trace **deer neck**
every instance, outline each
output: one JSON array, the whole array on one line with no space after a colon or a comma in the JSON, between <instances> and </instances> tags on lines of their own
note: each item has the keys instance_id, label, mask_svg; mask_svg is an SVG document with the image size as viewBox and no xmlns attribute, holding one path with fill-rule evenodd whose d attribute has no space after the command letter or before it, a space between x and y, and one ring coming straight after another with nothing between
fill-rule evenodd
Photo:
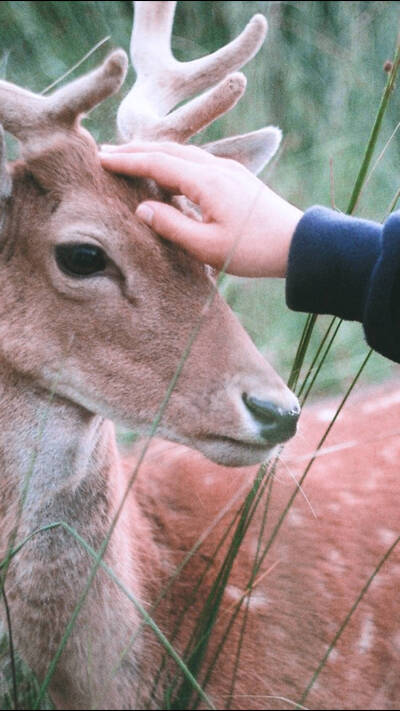
<instances>
[{"instance_id":1,"label":"deer neck","mask_svg":"<svg viewBox=\"0 0 400 711\"><path fill-rule=\"evenodd\" d=\"M2 370L0 366L1 411L0 415L0 560L5 556L8 546L53 523L65 522L96 551L100 549L125 493L127 478L117 452L113 424L68 401L50 394L16 374ZM35 534L21 549L11 563L6 583L10 591L9 600L18 623L14 633L17 645L25 651L25 659L40 678L44 676L93 568L93 558L87 555L80 542L65 526L55 526ZM102 698L106 708L121 708L117 691L123 685L126 698L121 707L128 708L136 678L142 641L141 636L127 657L128 670L120 662L124 650L130 647L132 631L139 628L141 619L132 603L112 582L108 575L100 568L63 657L63 664L53 678L51 692L56 700L61 689L63 708L77 708L74 695L65 699L65 688L74 688L75 682L82 691L83 708L90 708ZM105 551L104 560L124 587L138 599L143 599L146 586L142 570L143 557L151 555L152 547L150 529L133 495L128 499ZM39 639L41 653L30 656L30 639ZM123 670L124 681L109 675L114 667ZM92 663L100 674L95 684L89 672ZM48 618L42 609L55 609L57 614ZM113 679L103 691L103 680Z\"/></svg>"},{"instance_id":2,"label":"deer neck","mask_svg":"<svg viewBox=\"0 0 400 711\"><path fill-rule=\"evenodd\" d=\"M119 463L113 425L83 408L36 385L27 378L0 366L0 389L2 406L0 412L0 457L3 500L0 507L9 520L9 528L13 529L13 520L23 499L23 514L19 526L21 535L56 521L65 521L79 530L98 525L100 518L106 523L114 507L109 489L109 473L118 471Z\"/></svg>"}]
</instances>

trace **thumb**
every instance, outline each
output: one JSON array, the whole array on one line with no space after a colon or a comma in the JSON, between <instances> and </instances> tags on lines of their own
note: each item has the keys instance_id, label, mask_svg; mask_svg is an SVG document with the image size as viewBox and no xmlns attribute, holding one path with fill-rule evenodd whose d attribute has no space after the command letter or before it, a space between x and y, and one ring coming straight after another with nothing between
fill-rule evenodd
<instances>
[{"instance_id":1,"label":"thumb","mask_svg":"<svg viewBox=\"0 0 400 711\"><path fill-rule=\"evenodd\" d=\"M210 229L210 225L206 225L188 217L174 207L155 201L147 201L140 204L137 209L135 214L141 221L148 225L156 232L163 237L178 244L186 249L199 258L203 259L202 249L202 245L205 235L205 230Z\"/></svg>"}]
</instances>

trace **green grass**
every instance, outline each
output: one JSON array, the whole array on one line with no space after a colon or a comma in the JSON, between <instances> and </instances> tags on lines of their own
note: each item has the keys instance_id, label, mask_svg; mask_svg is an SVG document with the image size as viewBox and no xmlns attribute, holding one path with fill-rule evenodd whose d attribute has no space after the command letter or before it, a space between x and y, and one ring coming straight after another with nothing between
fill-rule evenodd
<instances>
[{"instance_id":1,"label":"green grass","mask_svg":"<svg viewBox=\"0 0 400 711\"><path fill-rule=\"evenodd\" d=\"M203 2L178 5L173 47L180 58L189 59L215 49L235 35L256 10L267 15L270 25L269 39L257 58L245 69L249 83L247 95L233 112L206 132L205 141L228 134L248 131L271 122L282 127L285 138L279 157L263 176L269 184L302 209L319 202L345 211L356 185L358 215L381 221L389 211L399 187L398 159L399 137L397 133L384 151L400 117L398 93L392 97L379 128L378 141L367 172L384 150L363 190L357 179L376 111L387 80L382 64L394 54L400 7L399 2ZM128 47L131 11L130 2L3 2L0 6L0 76L41 92L108 35L107 41L85 61L73 77L95 66L113 45ZM288 312L284 303L284 286L280 281L246 280L224 277L221 290L260 349L288 380L307 316ZM232 526L226 555L184 656L183 676L177 676L167 691L164 708L195 708L197 693L187 671L207 682L213 667L204 668L206 647L235 556L257 506L265 507L264 524L268 515L272 464L256 481ZM375 354L369 358L359 324L343 324L313 388L313 394L343 392L343 405L363 362L367 362L362 377L370 382L389 377L397 367ZM112 141L116 100L112 100L97 109L85 123L99 141ZM19 694L26 708L34 708L40 688L22 663L17 659ZM304 362L298 379L301 383L331 319L319 316L313 328L308 351L299 353ZM258 551L247 587L251 587L271 544L280 527ZM3 693L2 708L13 708L12 690ZM367 581L345 621L345 625L371 582ZM241 607L247 603L242 599L227 625L227 634ZM99 555L92 551L94 562L93 573L102 562ZM9 655L4 640L0 646L0 658ZM48 700L39 706L48 709Z\"/></svg>"}]
</instances>

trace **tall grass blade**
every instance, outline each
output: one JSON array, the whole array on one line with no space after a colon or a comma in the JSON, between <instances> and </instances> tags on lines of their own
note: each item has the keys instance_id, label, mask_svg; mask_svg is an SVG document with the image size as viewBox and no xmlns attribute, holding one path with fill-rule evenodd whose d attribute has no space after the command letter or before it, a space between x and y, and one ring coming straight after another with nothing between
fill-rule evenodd
<instances>
[{"instance_id":1,"label":"tall grass blade","mask_svg":"<svg viewBox=\"0 0 400 711\"><path fill-rule=\"evenodd\" d=\"M231 543L218 574L212 586L195 628L193 648L187 650L184 656L187 665L193 675L197 678L205 656L212 631L218 615L226 585L238 552L251 520L249 513L252 509L252 505L263 482L263 476L257 476L250 491L245 500L242 513L235 529ZM197 704L197 700L192 700L193 690L184 679L174 699L174 708L185 709Z\"/></svg>"},{"instance_id":2,"label":"tall grass blade","mask_svg":"<svg viewBox=\"0 0 400 711\"><path fill-rule=\"evenodd\" d=\"M367 178L368 171L380 132L382 126L382 122L391 96L395 86L396 77L399 69L400 61L400 44L398 44L392 66L378 109L362 161L347 208L346 214L351 215L355 208L360 197ZM312 333L317 319L317 315L309 315L302 335L288 382L289 387L296 388L301 369L310 343ZM325 359L327 355L334 340L332 340L325 354ZM340 325L337 328L336 333L338 332Z\"/></svg>"},{"instance_id":3,"label":"tall grass blade","mask_svg":"<svg viewBox=\"0 0 400 711\"><path fill-rule=\"evenodd\" d=\"M16 668L14 645L13 640L11 616L4 584L2 584L1 591L6 614L6 620L8 636L9 654L11 670L12 683L13 705L15 710L18 710L18 692Z\"/></svg>"},{"instance_id":4,"label":"tall grass blade","mask_svg":"<svg viewBox=\"0 0 400 711\"><path fill-rule=\"evenodd\" d=\"M357 204L363 188L382 125L382 121L389 102L390 98L395 87L395 83L400 63L400 45L398 42L391 70L388 76L387 82L378 109L362 162L347 209L347 214L352 214Z\"/></svg>"},{"instance_id":5,"label":"tall grass blade","mask_svg":"<svg viewBox=\"0 0 400 711\"><path fill-rule=\"evenodd\" d=\"M320 440L301 477L288 502L280 516L261 557L261 561L264 560L278 534L285 519L306 478L307 475L318 454L341 412L360 377L372 354L372 350L370 350L364 359L359 369L350 386L341 401L331 421Z\"/></svg>"}]
</instances>

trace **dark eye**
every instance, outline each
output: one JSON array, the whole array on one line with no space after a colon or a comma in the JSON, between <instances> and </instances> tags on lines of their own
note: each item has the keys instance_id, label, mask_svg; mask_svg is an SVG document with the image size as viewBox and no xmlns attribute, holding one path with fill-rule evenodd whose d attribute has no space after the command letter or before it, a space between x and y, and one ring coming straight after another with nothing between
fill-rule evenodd
<instances>
[{"instance_id":1,"label":"dark eye","mask_svg":"<svg viewBox=\"0 0 400 711\"><path fill-rule=\"evenodd\" d=\"M70 244L68 245L58 245L55 250L57 263L61 271L71 276L81 277L94 275L105 270L107 263L106 255L102 249L92 244Z\"/></svg>"}]
</instances>

